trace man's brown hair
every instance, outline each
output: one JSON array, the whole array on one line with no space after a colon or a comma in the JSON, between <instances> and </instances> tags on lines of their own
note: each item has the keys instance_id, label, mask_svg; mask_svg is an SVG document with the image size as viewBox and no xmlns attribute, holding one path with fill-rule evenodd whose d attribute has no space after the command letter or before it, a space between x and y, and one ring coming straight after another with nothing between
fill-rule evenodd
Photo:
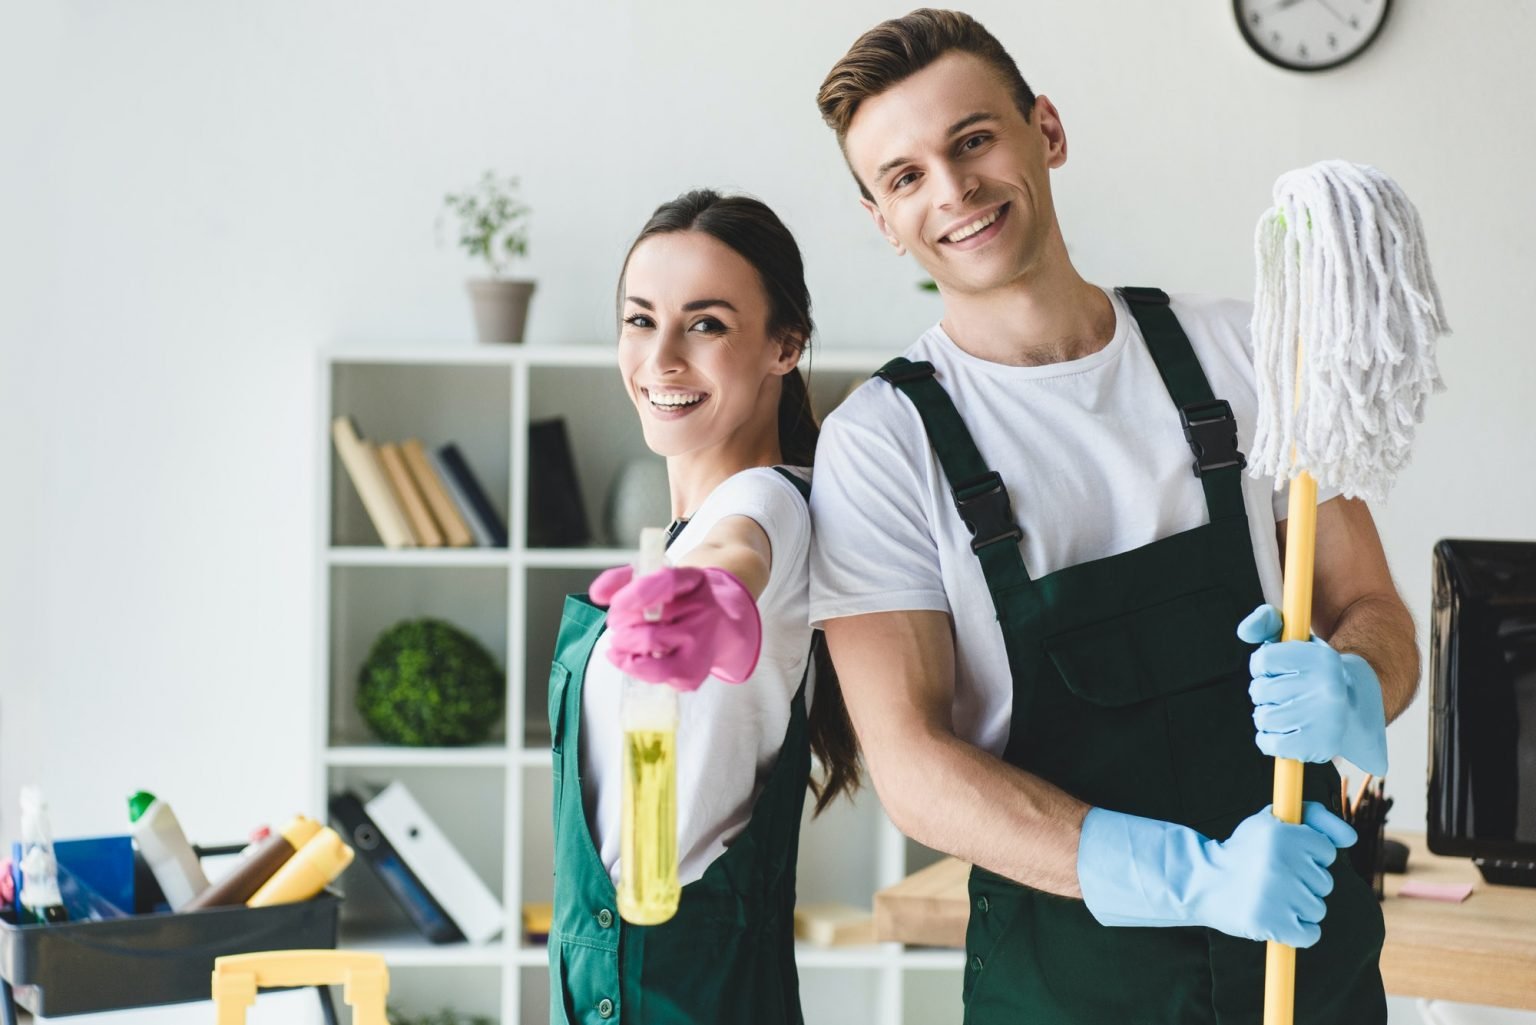
<instances>
[{"instance_id":1,"label":"man's brown hair","mask_svg":"<svg viewBox=\"0 0 1536 1025\"><path fill-rule=\"evenodd\" d=\"M962 12L924 8L881 23L863 34L829 72L818 93L818 105L824 120L834 131L846 157L845 136L861 102L878 95L954 50L975 55L995 71L1013 94L1020 113L1028 120L1036 98L1007 51L977 20ZM873 198L854 170L854 176L866 200Z\"/></svg>"}]
</instances>

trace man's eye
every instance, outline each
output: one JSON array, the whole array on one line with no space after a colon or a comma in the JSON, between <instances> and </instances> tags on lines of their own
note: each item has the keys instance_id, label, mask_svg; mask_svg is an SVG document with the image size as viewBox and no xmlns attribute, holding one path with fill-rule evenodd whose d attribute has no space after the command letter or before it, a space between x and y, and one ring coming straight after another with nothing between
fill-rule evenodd
<instances>
[{"instance_id":1,"label":"man's eye","mask_svg":"<svg viewBox=\"0 0 1536 1025\"><path fill-rule=\"evenodd\" d=\"M643 314L634 314L623 319L626 325L641 328L648 328L654 326L650 318Z\"/></svg>"},{"instance_id":2,"label":"man's eye","mask_svg":"<svg viewBox=\"0 0 1536 1025\"><path fill-rule=\"evenodd\" d=\"M893 183L893 187L899 189L904 187L909 184L917 178L917 172L909 172L896 179Z\"/></svg>"},{"instance_id":3,"label":"man's eye","mask_svg":"<svg viewBox=\"0 0 1536 1025\"><path fill-rule=\"evenodd\" d=\"M982 133L967 138L962 144L962 149L972 150L978 147L990 139L990 134Z\"/></svg>"}]
</instances>

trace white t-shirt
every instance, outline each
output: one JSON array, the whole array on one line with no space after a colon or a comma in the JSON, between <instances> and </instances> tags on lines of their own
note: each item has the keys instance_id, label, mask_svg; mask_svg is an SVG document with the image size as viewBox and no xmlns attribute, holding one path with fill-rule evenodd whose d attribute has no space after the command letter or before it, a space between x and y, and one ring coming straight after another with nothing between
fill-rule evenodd
<instances>
[{"instance_id":1,"label":"white t-shirt","mask_svg":"<svg viewBox=\"0 0 1536 1025\"><path fill-rule=\"evenodd\" d=\"M1002 475L1022 534L1021 553L1032 578L1133 549L1208 522L1204 494L1178 414L1127 306L1111 291L1117 324L1107 346L1081 359L1042 366L1011 366L985 361L963 351L935 324L904 355L932 363L989 467ZM954 623L957 676L952 718L957 736L1000 756L1008 742L1013 691L1004 643L978 559L916 409L895 387L875 378L861 386L826 419L817 448L818 478L812 501L811 622L885 611L930 610L949 612ZM1188 337L1216 397L1229 401L1237 422L1240 451L1251 451L1257 405L1250 333L1251 303L1217 298L1174 295L1171 308ZM1287 492L1243 473L1242 487L1258 571L1266 600L1279 605L1282 579L1274 525L1286 516Z\"/></svg>"},{"instance_id":2,"label":"white t-shirt","mask_svg":"<svg viewBox=\"0 0 1536 1025\"><path fill-rule=\"evenodd\" d=\"M696 692L680 694L677 754L679 879L683 886L697 879L746 827L764 782L775 765L787 730L793 698L805 673L812 635L807 612L810 517L806 502L796 487L773 468L752 468L729 477L708 496L667 551L668 563L675 563L703 541L717 521L735 514L751 518L767 533L772 552L769 582L757 600L764 634L756 671L740 685L709 678ZM587 666L582 700L581 751L584 807L601 860L614 881L618 882L622 777L620 699L623 675L606 659L610 636L602 634ZM808 468L789 468L804 480L811 479ZM806 706L811 706L811 681L807 681Z\"/></svg>"}]
</instances>

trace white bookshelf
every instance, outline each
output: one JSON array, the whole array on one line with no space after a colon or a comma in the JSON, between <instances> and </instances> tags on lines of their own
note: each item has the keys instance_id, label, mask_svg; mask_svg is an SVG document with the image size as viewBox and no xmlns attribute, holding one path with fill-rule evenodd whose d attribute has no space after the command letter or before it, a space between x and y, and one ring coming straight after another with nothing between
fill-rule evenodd
<instances>
[{"instance_id":1,"label":"white bookshelf","mask_svg":"<svg viewBox=\"0 0 1536 1025\"><path fill-rule=\"evenodd\" d=\"M601 541L604 497L619 466L647 452L619 380L612 345L328 351L321 356L316 442L320 475L316 567L317 650L315 666L313 807L324 809L329 793L347 786L369 791L400 778L417 796L507 908L503 935L490 945L432 945L418 934L361 862L344 875L343 946L383 952L392 970L392 1000L418 1014L447 1004L512 1025L545 1025L549 999L545 947L522 941L521 905L553 897L546 683L563 594L582 590L596 572L632 558L624 547L536 549L525 546L529 504L539 486L527 479L527 425L550 416L564 417L590 528ZM357 671L377 634L402 618L441 617L478 638L507 670L506 721L492 742L467 748L406 748L380 744L352 707ZM508 525L508 549L383 549L331 445L329 425L334 415L354 415L364 436L377 442L419 437L428 447L456 443ZM807 1025L939 1025L960 1020L961 953L885 945L827 950L801 945L797 955ZM820 819L803 824L798 874L800 900L871 906L873 893L936 858L895 831L867 786L855 802L840 801ZM813 404L823 414L890 354L821 348L809 363Z\"/></svg>"}]
</instances>

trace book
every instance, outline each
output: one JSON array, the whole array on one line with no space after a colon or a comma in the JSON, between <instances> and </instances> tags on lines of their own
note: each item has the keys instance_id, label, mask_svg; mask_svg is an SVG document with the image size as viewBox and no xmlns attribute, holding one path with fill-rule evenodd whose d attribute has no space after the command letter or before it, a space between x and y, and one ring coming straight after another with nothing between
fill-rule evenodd
<instances>
[{"instance_id":1,"label":"book","mask_svg":"<svg viewBox=\"0 0 1536 1025\"><path fill-rule=\"evenodd\" d=\"M489 547L506 547L508 543L507 528L455 444L449 442L438 449L438 467L451 493L460 504L461 510L471 522L472 531L477 519L487 540L480 542ZM478 541L481 531L476 531Z\"/></svg>"},{"instance_id":2,"label":"book","mask_svg":"<svg viewBox=\"0 0 1536 1025\"><path fill-rule=\"evenodd\" d=\"M372 446L363 439L354 420L349 416L337 416L332 423L333 440L339 457L361 500L368 516L384 545L392 549L414 546L414 539L405 517L385 477L384 471Z\"/></svg>"},{"instance_id":3,"label":"book","mask_svg":"<svg viewBox=\"0 0 1536 1025\"><path fill-rule=\"evenodd\" d=\"M466 938L442 906L416 876L379 829L356 794L349 791L332 795L329 804L330 816L341 834L377 876L420 932L433 943L459 942Z\"/></svg>"},{"instance_id":4,"label":"book","mask_svg":"<svg viewBox=\"0 0 1536 1025\"><path fill-rule=\"evenodd\" d=\"M434 470L451 500L470 532L475 546L484 547L492 547L493 540L488 528L480 519L467 496L462 492L456 479L448 470L438 452L430 450L427 454L430 467Z\"/></svg>"},{"instance_id":5,"label":"book","mask_svg":"<svg viewBox=\"0 0 1536 1025\"><path fill-rule=\"evenodd\" d=\"M836 903L798 904L794 911L794 933L796 938L811 945L821 947L834 947L873 944L876 940L873 914L869 910Z\"/></svg>"},{"instance_id":6,"label":"book","mask_svg":"<svg viewBox=\"0 0 1536 1025\"><path fill-rule=\"evenodd\" d=\"M554 418L530 423L528 446L528 478L530 489L528 512L527 542L530 547L572 547L584 545L591 539L564 419Z\"/></svg>"},{"instance_id":7,"label":"book","mask_svg":"<svg viewBox=\"0 0 1536 1025\"><path fill-rule=\"evenodd\" d=\"M413 478L407 468L399 445L391 442L379 445L379 455L389 481L401 503L418 544L424 547L443 547L444 538Z\"/></svg>"},{"instance_id":8,"label":"book","mask_svg":"<svg viewBox=\"0 0 1536 1025\"><path fill-rule=\"evenodd\" d=\"M498 900L456 848L401 782L395 781L363 806L379 830L426 889L433 895L470 942L480 944L487 942L500 933L504 925L504 909Z\"/></svg>"},{"instance_id":9,"label":"book","mask_svg":"<svg viewBox=\"0 0 1536 1025\"><path fill-rule=\"evenodd\" d=\"M429 459L420 439L410 438L402 444L401 449L408 470L427 503L435 520L442 530L448 547L468 547L474 545L474 537Z\"/></svg>"}]
</instances>

